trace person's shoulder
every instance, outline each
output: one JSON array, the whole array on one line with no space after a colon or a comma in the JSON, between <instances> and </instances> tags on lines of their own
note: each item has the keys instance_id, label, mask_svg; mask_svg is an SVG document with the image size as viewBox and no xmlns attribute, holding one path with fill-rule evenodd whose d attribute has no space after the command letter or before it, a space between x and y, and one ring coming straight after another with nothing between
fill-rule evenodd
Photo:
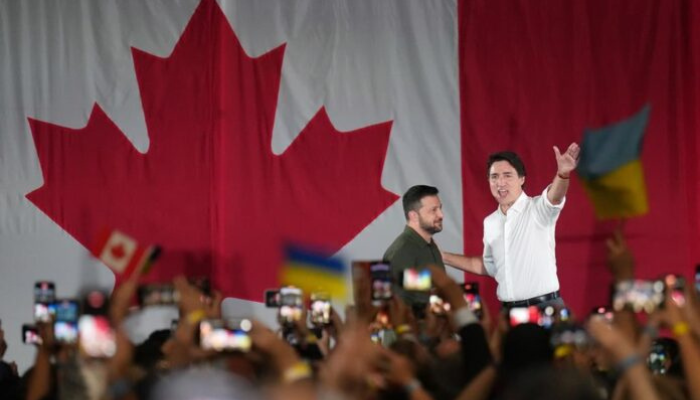
<instances>
[{"instance_id":1,"label":"person's shoulder","mask_svg":"<svg viewBox=\"0 0 700 400\"><path fill-rule=\"evenodd\" d=\"M484 218L483 222L486 224L497 219L499 210L497 209L491 213Z\"/></svg>"},{"instance_id":2,"label":"person's shoulder","mask_svg":"<svg viewBox=\"0 0 700 400\"><path fill-rule=\"evenodd\" d=\"M393 256L399 251L406 246L407 241L403 232L398 235L388 247L384 254L384 260L390 261Z\"/></svg>"}]
</instances>

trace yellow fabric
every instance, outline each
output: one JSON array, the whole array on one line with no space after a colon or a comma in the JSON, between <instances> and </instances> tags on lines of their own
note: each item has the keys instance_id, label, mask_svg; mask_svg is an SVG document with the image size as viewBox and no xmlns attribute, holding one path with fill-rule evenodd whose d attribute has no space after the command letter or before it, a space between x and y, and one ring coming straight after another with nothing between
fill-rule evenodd
<instances>
[{"instance_id":1,"label":"yellow fabric","mask_svg":"<svg viewBox=\"0 0 700 400\"><path fill-rule=\"evenodd\" d=\"M635 160L612 172L595 179L588 180L582 179L583 185L594 206L595 212L598 219L607 219L626 218L646 214L649 208L643 171L640 160Z\"/></svg>"},{"instance_id":2,"label":"yellow fabric","mask_svg":"<svg viewBox=\"0 0 700 400\"><path fill-rule=\"evenodd\" d=\"M326 272L319 269L298 264L288 264L281 270L281 284L286 285L294 286L302 289L305 293L320 292L324 292L335 298L344 298L346 294L346 283L343 275Z\"/></svg>"}]
</instances>

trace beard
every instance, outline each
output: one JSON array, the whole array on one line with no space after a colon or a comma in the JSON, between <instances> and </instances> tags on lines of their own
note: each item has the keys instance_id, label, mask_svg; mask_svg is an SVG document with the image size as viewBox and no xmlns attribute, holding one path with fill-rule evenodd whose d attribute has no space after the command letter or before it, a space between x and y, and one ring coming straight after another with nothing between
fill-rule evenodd
<instances>
[{"instance_id":1,"label":"beard","mask_svg":"<svg viewBox=\"0 0 700 400\"><path fill-rule=\"evenodd\" d=\"M425 231L433 235L442 231L443 227L442 226L442 220L438 221L434 221L432 224L421 218L419 220L420 227Z\"/></svg>"}]
</instances>

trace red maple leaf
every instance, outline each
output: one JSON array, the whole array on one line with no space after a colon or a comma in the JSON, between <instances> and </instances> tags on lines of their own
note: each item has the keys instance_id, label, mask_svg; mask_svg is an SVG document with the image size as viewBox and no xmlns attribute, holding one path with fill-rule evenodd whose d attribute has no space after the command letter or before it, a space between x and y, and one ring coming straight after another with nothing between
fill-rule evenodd
<instances>
[{"instance_id":1,"label":"red maple leaf","mask_svg":"<svg viewBox=\"0 0 700 400\"><path fill-rule=\"evenodd\" d=\"M398 198L382 188L380 180L392 122L387 122L341 134L332 125L324 109L320 109L285 152L278 156L271 152L271 142L284 50L283 45L257 58L248 58L215 0L202 0L169 58L161 58L133 49L133 57L151 144L146 154L139 153L97 104L85 128L76 130L29 119L44 177L44 185L26 197L88 249L97 234L103 227L118 228L144 243L160 243L166 250L148 280L164 280L181 271L191 275L210 275L226 296L259 300L263 290L277 284L277 273L282 259L280 243L289 241L321 245L332 251L340 249Z\"/></svg>"},{"instance_id":2,"label":"red maple leaf","mask_svg":"<svg viewBox=\"0 0 700 400\"><path fill-rule=\"evenodd\" d=\"M124 257L125 253L124 246L121 244L111 249L111 254L113 258L118 259Z\"/></svg>"}]
</instances>

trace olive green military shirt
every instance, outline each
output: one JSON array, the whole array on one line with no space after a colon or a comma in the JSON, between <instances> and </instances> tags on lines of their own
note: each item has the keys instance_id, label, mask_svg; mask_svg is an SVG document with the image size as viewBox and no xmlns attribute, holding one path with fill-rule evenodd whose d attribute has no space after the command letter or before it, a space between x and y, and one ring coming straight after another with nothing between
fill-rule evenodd
<instances>
[{"instance_id":1,"label":"olive green military shirt","mask_svg":"<svg viewBox=\"0 0 700 400\"><path fill-rule=\"evenodd\" d=\"M422 268L431 265L435 265L444 270L445 268L439 248L432 239L428 244L415 230L407 225L404 230L394 241L385 252L384 257L384 261L390 263L394 283L393 287L394 293L400 296L408 305L421 304L427 304L429 300L429 293L417 292L407 292L402 289L400 279L402 271L408 268Z\"/></svg>"}]
</instances>

